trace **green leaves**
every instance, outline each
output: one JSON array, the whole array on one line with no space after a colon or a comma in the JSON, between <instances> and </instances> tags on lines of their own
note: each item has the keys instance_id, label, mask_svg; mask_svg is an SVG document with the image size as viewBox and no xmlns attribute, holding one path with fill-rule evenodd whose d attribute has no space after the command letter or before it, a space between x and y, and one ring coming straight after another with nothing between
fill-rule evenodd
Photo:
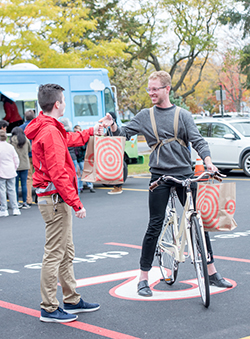
<instances>
[{"instance_id":1,"label":"green leaves","mask_svg":"<svg viewBox=\"0 0 250 339\"><path fill-rule=\"evenodd\" d=\"M40 67L84 67L88 65L95 67L106 67L109 56L116 57L120 57L124 55L124 50L126 46L118 38L112 41L102 40L94 41L90 35L96 31L98 24L98 20L90 16L91 9L86 6L85 2L78 0L73 1L61 0L57 1L53 0L38 0L34 1L30 0L23 1L17 0L7 0L0 5L0 36L2 37L0 47L0 55L2 62L1 67L5 67L10 63L27 61L35 64Z\"/></svg>"}]
</instances>

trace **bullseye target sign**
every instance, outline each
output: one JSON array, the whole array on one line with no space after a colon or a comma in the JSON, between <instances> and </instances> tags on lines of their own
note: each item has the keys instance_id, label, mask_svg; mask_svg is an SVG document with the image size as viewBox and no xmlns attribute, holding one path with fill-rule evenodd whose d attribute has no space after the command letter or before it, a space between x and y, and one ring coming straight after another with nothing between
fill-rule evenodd
<instances>
[{"instance_id":1,"label":"bullseye target sign","mask_svg":"<svg viewBox=\"0 0 250 339\"><path fill-rule=\"evenodd\" d=\"M197 202L196 206L198 211L200 211L204 227L206 231L217 230L230 230L236 208L235 195L235 187L234 183L218 184L200 184L200 182L198 186L197 197Z\"/></svg>"},{"instance_id":2,"label":"bullseye target sign","mask_svg":"<svg viewBox=\"0 0 250 339\"><path fill-rule=\"evenodd\" d=\"M125 143L125 137L104 137L92 136L89 140L85 156L83 173L82 176L82 180L89 182L94 182L116 184L123 183L123 162Z\"/></svg>"},{"instance_id":3,"label":"bullseye target sign","mask_svg":"<svg viewBox=\"0 0 250 339\"><path fill-rule=\"evenodd\" d=\"M219 192L219 188L214 185L214 186L208 188L207 189L205 185L201 188L199 198L197 202L197 208L201 213L202 218L204 227L215 227L216 229L216 225L219 221L218 217L217 219L219 207L218 202Z\"/></svg>"},{"instance_id":4,"label":"bullseye target sign","mask_svg":"<svg viewBox=\"0 0 250 339\"><path fill-rule=\"evenodd\" d=\"M103 138L98 138L95 145L96 171L96 177L97 181L101 181L105 180L110 181L123 181L123 151L122 142L120 138L108 137Z\"/></svg>"},{"instance_id":5,"label":"bullseye target sign","mask_svg":"<svg viewBox=\"0 0 250 339\"><path fill-rule=\"evenodd\" d=\"M87 160L91 167L95 166L94 165L94 153L92 153L88 155L87 159L84 160L86 161Z\"/></svg>"}]
</instances>

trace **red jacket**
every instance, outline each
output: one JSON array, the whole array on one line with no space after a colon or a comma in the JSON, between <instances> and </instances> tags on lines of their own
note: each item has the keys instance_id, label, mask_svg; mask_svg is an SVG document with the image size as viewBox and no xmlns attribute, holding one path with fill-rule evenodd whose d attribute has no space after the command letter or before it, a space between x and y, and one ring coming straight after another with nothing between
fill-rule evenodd
<instances>
[{"instance_id":1,"label":"red jacket","mask_svg":"<svg viewBox=\"0 0 250 339\"><path fill-rule=\"evenodd\" d=\"M38 196L42 196L55 193L59 193L63 200L76 211L80 210L83 206L78 196L77 181L75 169L73 162L68 150L68 147L84 145L89 139L90 135L93 135L94 131L92 127L81 132L66 132L63 124L54 118L46 115L40 112L39 116L31 121L26 128L25 131L27 138L32 140L32 156L35 172L33 175L33 186L37 188L36 192Z\"/></svg>"}]
</instances>

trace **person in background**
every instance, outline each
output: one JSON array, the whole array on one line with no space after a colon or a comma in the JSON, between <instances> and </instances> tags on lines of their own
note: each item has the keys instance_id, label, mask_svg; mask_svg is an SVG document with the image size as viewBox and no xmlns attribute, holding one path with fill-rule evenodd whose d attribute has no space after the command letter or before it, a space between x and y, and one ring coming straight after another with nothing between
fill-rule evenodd
<instances>
[{"instance_id":1,"label":"person in background","mask_svg":"<svg viewBox=\"0 0 250 339\"><path fill-rule=\"evenodd\" d=\"M6 132L7 132L7 128L9 124L8 122L4 120L0 120L0 130L2 130ZM0 200L0 206L1 204L1 198ZM8 142L8 138L7 136L7 140Z\"/></svg>"},{"instance_id":2,"label":"person in background","mask_svg":"<svg viewBox=\"0 0 250 339\"><path fill-rule=\"evenodd\" d=\"M32 140L32 152L35 171L33 175L33 182L38 198L38 206L45 223L46 238L41 273L41 296L42 296L40 321L63 323L74 321L78 318L77 313L96 311L100 308L100 304L85 302L76 290L76 283L73 266L74 252L72 229L72 206L76 217L82 219L86 217L86 211L78 195L76 174L73 162L67 148L84 145L92 135L102 135L104 129L98 123L93 127L77 133L71 132L66 132L63 124L57 120L63 116L66 104L62 86L55 84L39 85L38 98L39 104L43 111L26 127L25 132L27 137ZM58 278L62 288L63 296L63 309L59 307L59 302L56 297L58 285Z\"/></svg>"},{"instance_id":3,"label":"person in background","mask_svg":"<svg viewBox=\"0 0 250 339\"><path fill-rule=\"evenodd\" d=\"M4 120L0 120L0 130L4 130L7 134L7 128L9 125L9 123L8 122Z\"/></svg>"},{"instance_id":4,"label":"person in background","mask_svg":"<svg viewBox=\"0 0 250 339\"><path fill-rule=\"evenodd\" d=\"M29 152L31 152L31 147L30 142L25 135L23 130L19 127L14 127L12 131L12 135L10 139L10 145L11 143L14 147L18 155L20 162L20 163L17 169L16 186L16 191L18 206L19 208L28 209L31 207L27 204L27 181L28 171L30 167L29 156ZM18 202L19 200L19 180L21 181L22 197L23 202L22 204Z\"/></svg>"},{"instance_id":5,"label":"person in background","mask_svg":"<svg viewBox=\"0 0 250 339\"><path fill-rule=\"evenodd\" d=\"M31 205L33 201L32 198L32 177L34 170L32 158L32 152L33 151L29 152L29 158L30 166L28 171L27 182L27 204L30 205ZM24 131L27 126L35 117L35 112L31 109L25 112L25 117L26 121L21 125L20 124L20 128ZM31 147L32 149L32 142L30 139Z\"/></svg>"},{"instance_id":6,"label":"person in background","mask_svg":"<svg viewBox=\"0 0 250 339\"><path fill-rule=\"evenodd\" d=\"M79 195L80 193L83 188L83 181L81 180L81 176L83 171L84 165L84 159L86 151L87 146L87 142L85 145L79 147L75 147L75 152L77 160L76 163L74 162L76 168L76 172L79 168L80 174L79 176L78 174L78 191ZM93 187L93 183L89 182L86 182L87 187L90 189L90 193L95 193L95 191ZM80 126L81 125L75 125L73 129L75 133L76 132L81 132L82 130Z\"/></svg>"},{"instance_id":7,"label":"person in background","mask_svg":"<svg viewBox=\"0 0 250 339\"><path fill-rule=\"evenodd\" d=\"M113 189L108 192L106 192L110 195L121 194L123 192L122 188L122 184L118 184L114 185ZM109 112L109 113L112 117L114 122L117 123L117 117L115 113L116 112ZM110 127L108 128L109 132L107 132L107 135L112 135L112 133L110 129Z\"/></svg>"},{"instance_id":8,"label":"person in background","mask_svg":"<svg viewBox=\"0 0 250 339\"><path fill-rule=\"evenodd\" d=\"M23 122L23 121L18 111L17 105L14 102L3 95L2 94L1 99L3 102L3 107L6 115L5 116L3 119L9 122L9 126L7 128L7 133L11 133L13 128L17 126L20 126Z\"/></svg>"},{"instance_id":9,"label":"person in background","mask_svg":"<svg viewBox=\"0 0 250 339\"><path fill-rule=\"evenodd\" d=\"M0 217L5 217L9 216L6 195L6 190L9 198L10 205L13 211L13 215L16 216L22 214L18 208L15 187L15 178L17 174L16 171L19 165L19 159L17 154L13 146L6 142L7 137L6 133L2 128L0 131L0 199L1 203L0 210Z\"/></svg>"}]
</instances>

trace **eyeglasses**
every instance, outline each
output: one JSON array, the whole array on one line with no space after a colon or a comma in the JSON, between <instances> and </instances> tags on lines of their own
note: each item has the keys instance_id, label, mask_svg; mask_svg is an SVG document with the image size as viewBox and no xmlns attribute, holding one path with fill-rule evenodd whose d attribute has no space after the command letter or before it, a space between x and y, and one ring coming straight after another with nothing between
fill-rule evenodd
<instances>
[{"instance_id":1,"label":"eyeglasses","mask_svg":"<svg viewBox=\"0 0 250 339\"><path fill-rule=\"evenodd\" d=\"M158 90L168 87L166 86L161 86L163 87L153 88L146 88L146 92L148 93L153 92L154 93L158 92Z\"/></svg>"}]
</instances>

